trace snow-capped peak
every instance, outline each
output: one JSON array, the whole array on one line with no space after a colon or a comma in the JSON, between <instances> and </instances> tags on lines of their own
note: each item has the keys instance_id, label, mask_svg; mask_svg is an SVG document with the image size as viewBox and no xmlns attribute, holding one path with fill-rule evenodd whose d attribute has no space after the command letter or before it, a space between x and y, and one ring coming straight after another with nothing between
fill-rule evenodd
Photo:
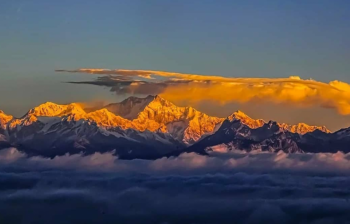
<instances>
[{"instance_id":1,"label":"snow-capped peak","mask_svg":"<svg viewBox=\"0 0 350 224\"><path fill-rule=\"evenodd\" d=\"M299 123L295 125L291 125L283 123L278 123L279 127L283 129L289 131L293 133L304 134L315 131L315 130L319 130L326 133L330 133L330 131L324 126L311 126L304 123Z\"/></svg>"},{"instance_id":2,"label":"snow-capped peak","mask_svg":"<svg viewBox=\"0 0 350 224\"><path fill-rule=\"evenodd\" d=\"M217 131L225 119L223 118L213 117L199 111L192 107L179 107L159 96L148 96L144 98L131 97L119 103L111 104L98 109L85 109L78 103L73 103L65 105L61 105L50 102L45 103L32 109L22 119L12 119L12 117L6 117L6 123L12 120L9 124L9 128L28 126L37 122L39 126L45 125L43 130L48 130L49 126L60 125L68 125L64 122L72 122L80 121L83 123L88 123L92 122L103 129L110 130L121 130L132 129L137 132L141 133L147 131L152 132L156 135L167 135L186 144L191 144L197 141L206 135L211 134ZM226 118L229 123L238 121L251 129L256 129L268 125L274 125L274 130L287 131L302 134L313 131L317 129L326 132L330 132L324 127L309 126L305 124L292 125L273 123L266 123L261 119L254 120L241 111L237 111ZM0 112L0 119L4 120L5 115Z\"/></svg>"},{"instance_id":3,"label":"snow-capped peak","mask_svg":"<svg viewBox=\"0 0 350 224\"><path fill-rule=\"evenodd\" d=\"M239 110L235 112L234 113L227 117L227 119L231 122L238 120L239 120L244 124L251 128L255 128L253 129L263 126L265 123L265 121L261 119L257 119L257 120L251 118L247 115L241 111Z\"/></svg>"},{"instance_id":4,"label":"snow-capped peak","mask_svg":"<svg viewBox=\"0 0 350 224\"><path fill-rule=\"evenodd\" d=\"M191 107L179 107L159 96L148 96L154 98L144 108L133 121L137 127L143 128L152 131L160 130L169 133L174 137L181 140L187 144L191 144L200 139L203 135L213 133L217 128L217 127L223 120L222 118L212 117L205 114Z\"/></svg>"},{"instance_id":5,"label":"snow-capped peak","mask_svg":"<svg viewBox=\"0 0 350 224\"><path fill-rule=\"evenodd\" d=\"M153 97L153 100L151 101L150 102L147 106L151 108L156 109L164 107L171 107L175 106L176 107L174 104L166 100L158 95L154 96L147 96L149 97Z\"/></svg>"},{"instance_id":6,"label":"snow-capped peak","mask_svg":"<svg viewBox=\"0 0 350 224\"><path fill-rule=\"evenodd\" d=\"M85 114L85 112L81 106L77 103L73 103L65 105L61 105L50 102L46 102L46 103L40 105L30 110L27 114L29 115L38 116L36 117L45 116L50 117L57 116L59 117L72 114L77 114L77 115L81 114Z\"/></svg>"},{"instance_id":7,"label":"snow-capped peak","mask_svg":"<svg viewBox=\"0 0 350 224\"><path fill-rule=\"evenodd\" d=\"M126 99L119 103L113 103L105 106L102 108L105 108L116 115L123 117L123 118L131 120L136 119L139 113L144 110L144 108L148 105L153 101L155 97L150 95L151 96L149 96L145 98L140 98L132 96Z\"/></svg>"},{"instance_id":8,"label":"snow-capped peak","mask_svg":"<svg viewBox=\"0 0 350 224\"><path fill-rule=\"evenodd\" d=\"M132 122L119 116L118 116L104 108L102 109L85 114L84 119L86 119L94 121L97 125L105 127L120 127L124 129L131 128L133 128Z\"/></svg>"},{"instance_id":9,"label":"snow-capped peak","mask_svg":"<svg viewBox=\"0 0 350 224\"><path fill-rule=\"evenodd\" d=\"M227 119L231 122L238 120L239 120L244 124L249 127L255 129L261 127L266 124L267 125L271 127L274 126L278 127L283 131L288 131L293 133L297 133L302 135L317 130L319 130L326 133L330 133L330 131L324 126L311 126L304 123L300 123L293 125L291 125L283 123L279 123L274 121L270 121L267 123L263 120L262 119L258 119L256 120L251 118L240 110L238 110L229 116Z\"/></svg>"},{"instance_id":10,"label":"snow-capped peak","mask_svg":"<svg viewBox=\"0 0 350 224\"><path fill-rule=\"evenodd\" d=\"M153 96L150 95L145 98L130 97L119 103L107 105L105 108L117 115L132 121L131 126L140 131L148 130L153 132L157 132L159 131L170 134L177 139L182 140L186 143L190 144L199 139L205 134L209 134L215 131L219 127L217 127L224 119L209 116L191 107L179 107L157 95Z\"/></svg>"},{"instance_id":11,"label":"snow-capped peak","mask_svg":"<svg viewBox=\"0 0 350 224\"><path fill-rule=\"evenodd\" d=\"M233 113L228 117L229 119L240 118L245 118L250 116L247 115L243 112L239 110L238 110Z\"/></svg>"},{"instance_id":12,"label":"snow-capped peak","mask_svg":"<svg viewBox=\"0 0 350 224\"><path fill-rule=\"evenodd\" d=\"M13 116L5 114L1 109L0 112L0 128L4 128L3 129L6 127L7 123L11 121L13 118Z\"/></svg>"}]
</instances>

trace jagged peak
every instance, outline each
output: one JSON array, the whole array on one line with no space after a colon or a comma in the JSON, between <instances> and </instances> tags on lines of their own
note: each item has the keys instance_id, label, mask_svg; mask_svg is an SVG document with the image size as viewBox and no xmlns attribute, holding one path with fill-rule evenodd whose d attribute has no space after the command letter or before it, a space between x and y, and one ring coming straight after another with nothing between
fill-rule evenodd
<instances>
[{"instance_id":1,"label":"jagged peak","mask_svg":"<svg viewBox=\"0 0 350 224\"><path fill-rule=\"evenodd\" d=\"M280 124L278 122L272 120L268 121L269 122L265 125L271 126L276 125L280 126Z\"/></svg>"},{"instance_id":2,"label":"jagged peak","mask_svg":"<svg viewBox=\"0 0 350 224\"><path fill-rule=\"evenodd\" d=\"M91 112L85 111L79 103L74 103L62 105L51 102L47 102L36 107L30 110L25 116L18 120L18 122L26 120L34 121L38 117L61 117L66 116L72 120L87 119L97 121L98 124L112 126L117 126L121 125L126 128L132 127L141 130L154 130L159 127L164 128L169 124L180 122L184 122L184 128L197 128L200 132L203 128L210 127L210 129L226 120L223 118L219 118L207 115L199 111L192 107L179 107L170 102L158 95L150 95L144 98L140 98L132 96L119 103L114 104L118 110L123 109L122 113L118 114L106 107ZM238 121L247 126L254 129L267 125L271 127L277 125L281 131L288 131L294 133L304 134L318 130L328 133L331 133L326 127L310 126L304 123L300 123L295 125L290 125L282 123L278 123L273 121L267 122L261 119L253 119L239 109L226 118L229 122ZM2 111L0 111L0 118L7 121L12 119L12 116L8 116Z\"/></svg>"},{"instance_id":3,"label":"jagged peak","mask_svg":"<svg viewBox=\"0 0 350 224\"><path fill-rule=\"evenodd\" d=\"M11 120L13 117L12 115L9 115L4 112L5 111L0 110L0 120L7 121Z\"/></svg>"},{"instance_id":4,"label":"jagged peak","mask_svg":"<svg viewBox=\"0 0 350 224\"><path fill-rule=\"evenodd\" d=\"M330 129L329 131L325 126L312 126L304 123L300 123L293 125L286 124L284 123L280 123L279 126L283 129L287 130L293 133L298 133L303 135L304 134L316 131L317 130L327 133L331 133Z\"/></svg>"},{"instance_id":5,"label":"jagged peak","mask_svg":"<svg viewBox=\"0 0 350 224\"><path fill-rule=\"evenodd\" d=\"M103 108L89 113L87 114L113 114L115 116L117 115L115 115L111 112L107 109L105 108Z\"/></svg>"},{"instance_id":6,"label":"jagged peak","mask_svg":"<svg viewBox=\"0 0 350 224\"><path fill-rule=\"evenodd\" d=\"M86 114L84 117L87 118L94 120L101 120L101 118L110 119L115 119L124 120L128 120L126 119L121 117L111 112L107 109L106 108L102 108L102 109L97 110Z\"/></svg>"},{"instance_id":7,"label":"jagged peak","mask_svg":"<svg viewBox=\"0 0 350 224\"><path fill-rule=\"evenodd\" d=\"M9 115L4 112L5 111L0 110L0 116L3 117L12 117L12 115Z\"/></svg>"},{"instance_id":8,"label":"jagged peak","mask_svg":"<svg viewBox=\"0 0 350 224\"><path fill-rule=\"evenodd\" d=\"M139 115L141 113L150 109L156 111L154 110L158 110L161 108L174 106L176 106L157 95L155 96L149 95L149 96L142 98L131 96L125 99L119 103L113 103L102 107L107 109L114 114L130 120L136 119Z\"/></svg>"},{"instance_id":9,"label":"jagged peak","mask_svg":"<svg viewBox=\"0 0 350 224\"><path fill-rule=\"evenodd\" d=\"M261 119L256 120L254 119L253 119L247 115L243 112L239 110L237 110L229 116L226 118L231 122L239 120L244 124L251 128L257 128L262 126L266 123Z\"/></svg>"},{"instance_id":10,"label":"jagged peak","mask_svg":"<svg viewBox=\"0 0 350 224\"><path fill-rule=\"evenodd\" d=\"M321 130L325 130L326 132L330 132L327 128L326 126L319 126L309 125L305 123L299 123L298 122L297 127L303 128L301 127L309 128L313 128Z\"/></svg>"},{"instance_id":11,"label":"jagged peak","mask_svg":"<svg viewBox=\"0 0 350 224\"><path fill-rule=\"evenodd\" d=\"M159 101L167 101L165 99L158 95L150 95L147 97L152 97L154 100Z\"/></svg>"},{"instance_id":12,"label":"jagged peak","mask_svg":"<svg viewBox=\"0 0 350 224\"><path fill-rule=\"evenodd\" d=\"M145 98L148 99L152 99L147 106L153 108L166 107L170 107L175 106L174 104L159 96L160 95L154 95L156 96L149 95L149 96Z\"/></svg>"},{"instance_id":13,"label":"jagged peak","mask_svg":"<svg viewBox=\"0 0 350 224\"><path fill-rule=\"evenodd\" d=\"M166 116L171 116L171 114L175 117L185 119L192 119L195 117L210 117L217 120L223 121L225 119L223 118L219 118L214 116L210 116L200 111L199 111L193 107L189 106L184 107L178 106L158 95L150 95L143 99L149 99L150 101L140 112L138 118L142 117L143 120L146 117L153 119L153 118L148 117L149 112L152 111L156 112L160 114L166 114ZM176 119L174 120L178 120L180 119Z\"/></svg>"},{"instance_id":14,"label":"jagged peak","mask_svg":"<svg viewBox=\"0 0 350 224\"><path fill-rule=\"evenodd\" d=\"M130 97L121 102L121 104L125 104L128 102L136 102L143 105L136 110L138 111L133 111L133 119L138 119L139 121L152 120L156 119L158 123L159 122L164 123L172 122L173 119L177 120L181 117L184 119L192 119L195 117L199 117L206 116L211 117L199 111L192 107L179 107L170 102L158 95L149 95L144 98L140 98L133 96ZM311 132L317 129L327 133L331 132L325 127L310 126L304 123L300 123L295 125L291 125L282 123L279 123L275 121L270 121L266 123L263 119L253 119L246 114L242 110L237 110L229 116L225 118L231 122L239 120L241 122L251 128L258 128L266 125L270 127L274 126L279 127L283 130L287 130L294 133L304 134L308 132ZM152 111L162 114L167 113L166 117L173 113L174 118L166 119L160 119L159 117L155 118ZM126 117L121 114L120 116L127 119L130 119L130 117ZM213 117L215 121L215 119L224 120L221 118ZM115 113L113 114L120 115Z\"/></svg>"},{"instance_id":15,"label":"jagged peak","mask_svg":"<svg viewBox=\"0 0 350 224\"><path fill-rule=\"evenodd\" d=\"M231 122L235 120L250 119L251 119L250 117L243 112L239 110L236 111L229 116L228 117L228 118Z\"/></svg>"},{"instance_id":16,"label":"jagged peak","mask_svg":"<svg viewBox=\"0 0 350 224\"><path fill-rule=\"evenodd\" d=\"M140 102L145 101L149 101L149 102L153 100L154 96L149 95L149 96L141 98L142 97L131 96L127 98L120 102L122 104L124 104L129 102L142 101Z\"/></svg>"},{"instance_id":17,"label":"jagged peak","mask_svg":"<svg viewBox=\"0 0 350 224\"><path fill-rule=\"evenodd\" d=\"M256 128L261 127L265 125L269 126L270 128L273 126L277 126L283 130L289 131L293 133L304 134L315 131L315 130L319 130L326 133L330 133L330 131L324 126L311 126L304 123L300 123L293 125L283 123L279 123L275 121L270 120L270 121L266 123L265 121L261 119L255 120L251 118L243 112L239 110L232 114L227 118L230 122L234 121L239 120L244 124L251 128Z\"/></svg>"},{"instance_id":18,"label":"jagged peak","mask_svg":"<svg viewBox=\"0 0 350 224\"><path fill-rule=\"evenodd\" d=\"M130 102L140 101L149 102L149 103L153 101L157 102L161 102L168 101L158 95L149 95L146 97L141 97L131 96L127 98L120 102L122 104L124 104Z\"/></svg>"},{"instance_id":19,"label":"jagged peak","mask_svg":"<svg viewBox=\"0 0 350 224\"><path fill-rule=\"evenodd\" d=\"M332 133L332 131L331 131L325 126L316 126L319 128L317 129L327 133Z\"/></svg>"},{"instance_id":20,"label":"jagged peak","mask_svg":"<svg viewBox=\"0 0 350 224\"><path fill-rule=\"evenodd\" d=\"M42 116L63 116L71 114L84 114L85 112L81 106L81 105L77 103L73 103L64 105L56 104L52 102L47 102L45 103L40 105L28 111L27 115Z\"/></svg>"},{"instance_id":21,"label":"jagged peak","mask_svg":"<svg viewBox=\"0 0 350 224\"><path fill-rule=\"evenodd\" d=\"M5 114L1 109L0 111L0 128L4 129L6 127L7 123L11 121L13 118L13 116Z\"/></svg>"},{"instance_id":22,"label":"jagged peak","mask_svg":"<svg viewBox=\"0 0 350 224\"><path fill-rule=\"evenodd\" d=\"M84 116L85 119L89 119L94 121L95 122L99 125L106 126L120 126L125 127L126 125L131 126L131 121L128 120L116 115L108 110L104 108L88 113Z\"/></svg>"}]
</instances>

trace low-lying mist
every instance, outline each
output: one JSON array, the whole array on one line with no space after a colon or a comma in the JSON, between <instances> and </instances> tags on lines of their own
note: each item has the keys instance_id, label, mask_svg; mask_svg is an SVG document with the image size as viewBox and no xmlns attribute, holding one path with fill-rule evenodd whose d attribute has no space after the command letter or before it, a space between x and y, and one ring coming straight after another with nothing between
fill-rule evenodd
<instances>
[{"instance_id":1,"label":"low-lying mist","mask_svg":"<svg viewBox=\"0 0 350 224\"><path fill-rule=\"evenodd\" d=\"M208 156L193 154L183 154L178 157L164 158L156 160L120 160L111 153L88 155L66 155L50 159L39 157L29 157L14 148L0 150L0 223L170 223L319 223L347 223L350 218L349 186L350 182L350 154L297 154L249 152L236 151L221 153L212 153Z\"/></svg>"}]
</instances>

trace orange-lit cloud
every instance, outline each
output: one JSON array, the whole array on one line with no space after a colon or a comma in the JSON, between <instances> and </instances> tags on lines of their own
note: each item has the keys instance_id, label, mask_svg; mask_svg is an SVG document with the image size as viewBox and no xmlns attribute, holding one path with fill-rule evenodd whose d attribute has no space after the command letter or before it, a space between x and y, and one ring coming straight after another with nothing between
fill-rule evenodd
<instances>
[{"instance_id":1,"label":"orange-lit cloud","mask_svg":"<svg viewBox=\"0 0 350 224\"><path fill-rule=\"evenodd\" d=\"M77 70L56 70L62 72L73 72L97 74L109 76L99 77L97 80L88 82L74 82L81 84L91 84L111 87L111 90L118 93L141 94L159 94L170 101L179 102L197 103L204 100L215 102L222 104L235 103L246 103L248 102L263 103L288 104L296 107L311 107L315 106L319 107L336 109L342 115L350 115L350 84L339 81L333 81L326 83L310 80L304 80L297 76L292 76L288 78L232 78L217 76L212 76L189 74L144 70L124 70L120 69L116 70L98 69L79 69Z\"/></svg>"}]
</instances>

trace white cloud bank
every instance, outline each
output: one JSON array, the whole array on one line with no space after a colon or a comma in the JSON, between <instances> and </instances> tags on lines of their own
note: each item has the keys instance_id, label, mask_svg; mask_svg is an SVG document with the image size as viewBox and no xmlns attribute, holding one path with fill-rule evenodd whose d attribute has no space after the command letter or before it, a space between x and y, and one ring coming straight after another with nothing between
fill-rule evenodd
<instances>
[{"instance_id":1,"label":"white cloud bank","mask_svg":"<svg viewBox=\"0 0 350 224\"><path fill-rule=\"evenodd\" d=\"M14 148L6 149L0 151L0 158L1 166L10 166L21 167L34 170L44 168L67 169L90 171L110 171L116 173L133 173L156 174L184 174L189 175L194 174L224 172L228 172L240 170L261 171L305 172L318 173L335 173L350 174L350 153L345 154L341 152L333 153L303 153L288 154L281 151L279 153L234 151L222 153L213 152L208 156L200 155L193 153L186 153L182 154L178 157L163 158L155 160L142 160L138 159L132 160L119 160L112 152L102 153L96 153L85 156L81 154L58 156L52 159L40 157L28 157L23 153Z\"/></svg>"},{"instance_id":2,"label":"white cloud bank","mask_svg":"<svg viewBox=\"0 0 350 224\"><path fill-rule=\"evenodd\" d=\"M348 200L350 196L349 155L340 153L332 154L283 154L234 152L230 153L218 153L209 157L192 154L184 154L176 158L164 158L153 161L136 160L126 161L119 160L110 153L96 154L88 156L76 155L68 155L49 159L38 157L27 157L13 148L0 151L0 223L139 223L143 224L166 223L214 223L233 224L284 223L288 224L325 223L347 223L350 218L349 212L350 204Z\"/></svg>"}]
</instances>

